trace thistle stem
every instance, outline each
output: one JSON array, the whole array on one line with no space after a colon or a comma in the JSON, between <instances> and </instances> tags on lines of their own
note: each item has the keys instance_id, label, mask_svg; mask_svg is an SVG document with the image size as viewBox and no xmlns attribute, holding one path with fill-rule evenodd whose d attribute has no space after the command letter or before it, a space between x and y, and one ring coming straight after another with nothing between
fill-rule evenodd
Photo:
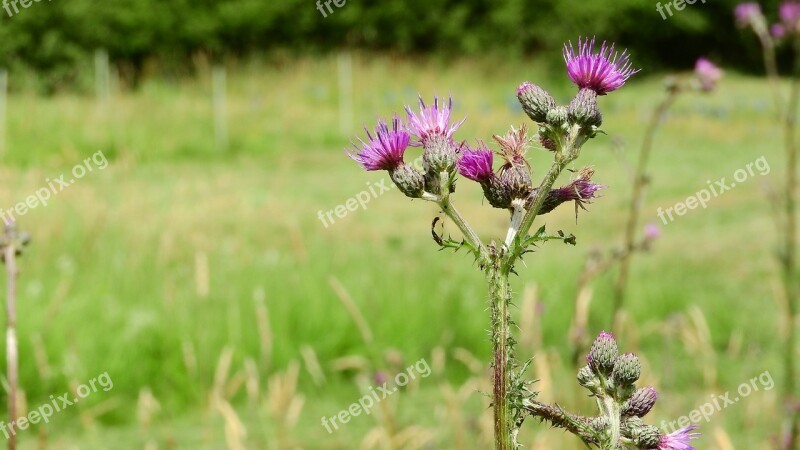
<instances>
[{"instance_id":1,"label":"thistle stem","mask_svg":"<svg viewBox=\"0 0 800 450\"><path fill-rule=\"evenodd\" d=\"M788 438L787 449L796 449L800 441L800 411L796 405L797 399L796 385L797 323L800 301L798 293L797 268L797 212L796 208L798 152L796 138L797 109L800 104L800 42L795 41L795 70L792 79L789 102L785 120L785 132L787 159L787 166L785 199L786 215L785 246L782 261L783 282L788 308L788 319L789 325L785 353L785 388L784 399L787 410L787 421L786 425Z\"/></svg>"},{"instance_id":2,"label":"thistle stem","mask_svg":"<svg viewBox=\"0 0 800 450\"><path fill-rule=\"evenodd\" d=\"M535 191L530 207L526 212L517 231L511 235L507 237L507 241L513 242L517 235L526 236L543 205L547 195L563 170L572 162L577 159L581 145L585 142L587 138L581 131L580 126L574 125L570 131L567 140L559 150L554 161L539 186ZM512 268L518 253L519 252L509 252L503 267Z\"/></svg>"},{"instance_id":3,"label":"thistle stem","mask_svg":"<svg viewBox=\"0 0 800 450\"><path fill-rule=\"evenodd\" d=\"M618 329L620 311L623 309L631 260L645 187L647 183L646 169L648 164L656 132L667 111L680 92L680 87L672 86L668 89L667 94L654 111L644 137L634 175L632 195L628 209L628 215L623 237L623 255L620 259L620 268L614 290L614 303L612 313L613 329Z\"/></svg>"},{"instance_id":4,"label":"thistle stem","mask_svg":"<svg viewBox=\"0 0 800 450\"><path fill-rule=\"evenodd\" d=\"M510 383L510 366L513 350L510 338L509 313L510 292L508 271L495 267L488 271L488 279L490 287L490 297L492 316L493 373L493 399L495 450L513 450L513 445L511 437L514 427L508 394Z\"/></svg>"},{"instance_id":5,"label":"thistle stem","mask_svg":"<svg viewBox=\"0 0 800 450\"><path fill-rule=\"evenodd\" d=\"M6 225L5 239L6 241L3 250L4 261L6 265L7 279L7 293L6 304L7 324L6 343L7 365L7 375L9 387L8 402L9 423L13 423L17 418L18 369L18 349L16 333L16 307L15 303L16 293L16 279L18 273L15 260L16 254L14 224ZM8 450L16 450L16 433L11 433L8 439Z\"/></svg>"}]
</instances>

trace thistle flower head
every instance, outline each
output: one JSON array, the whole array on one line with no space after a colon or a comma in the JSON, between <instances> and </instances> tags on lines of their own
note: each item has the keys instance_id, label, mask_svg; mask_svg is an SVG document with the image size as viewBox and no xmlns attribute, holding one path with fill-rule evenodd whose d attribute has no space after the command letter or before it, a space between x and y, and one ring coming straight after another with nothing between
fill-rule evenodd
<instances>
[{"instance_id":1,"label":"thistle flower head","mask_svg":"<svg viewBox=\"0 0 800 450\"><path fill-rule=\"evenodd\" d=\"M709 92L713 90L717 82L723 77L723 71L706 58L700 57L695 64L695 73L696 77L699 82L701 90L705 92Z\"/></svg>"},{"instance_id":2,"label":"thistle flower head","mask_svg":"<svg viewBox=\"0 0 800 450\"><path fill-rule=\"evenodd\" d=\"M744 2L736 6L734 10L734 14L736 22L739 26L746 26L750 24L759 17L762 17L761 9L759 4L755 2Z\"/></svg>"},{"instance_id":3,"label":"thistle flower head","mask_svg":"<svg viewBox=\"0 0 800 450\"><path fill-rule=\"evenodd\" d=\"M373 135L365 128L367 138L366 141L359 138L360 147L353 143L356 153L346 152L350 158L356 161L367 171L386 170L392 170L398 167L403 161L403 155L409 144L409 134L403 130L402 124L398 117L393 117L391 129L387 123L379 120Z\"/></svg>"},{"instance_id":4,"label":"thistle flower head","mask_svg":"<svg viewBox=\"0 0 800 450\"><path fill-rule=\"evenodd\" d=\"M493 177L493 157L494 153L485 146L482 142L480 147L476 149L468 149L462 150L461 156L458 162L458 170L461 175L471 180L478 182L484 182Z\"/></svg>"},{"instance_id":5,"label":"thistle flower head","mask_svg":"<svg viewBox=\"0 0 800 450\"><path fill-rule=\"evenodd\" d=\"M466 119L465 118L454 124L450 125L450 119L452 108L452 98L448 99L448 104L440 103L438 97L434 97L434 104L427 106L420 96L419 101L420 109L418 113L414 113L409 106L405 106L408 121L407 128L410 133L418 138L419 142L413 142L411 146L424 146L426 142L433 137L442 137L449 141L454 133Z\"/></svg>"},{"instance_id":6,"label":"thistle flower head","mask_svg":"<svg viewBox=\"0 0 800 450\"><path fill-rule=\"evenodd\" d=\"M770 33L774 39L782 39L786 36L787 32L786 33L786 28L783 24L779 23L774 23L770 28Z\"/></svg>"},{"instance_id":7,"label":"thistle flower head","mask_svg":"<svg viewBox=\"0 0 800 450\"><path fill-rule=\"evenodd\" d=\"M700 436L700 433L691 433L697 428L694 424L676 431L670 434L662 436L657 448L659 450L696 450L690 443L691 440L696 439Z\"/></svg>"},{"instance_id":8,"label":"thistle flower head","mask_svg":"<svg viewBox=\"0 0 800 450\"><path fill-rule=\"evenodd\" d=\"M793 0L789 0L783 2L779 7L779 16L786 32L797 32L800 27L800 3Z\"/></svg>"},{"instance_id":9,"label":"thistle flower head","mask_svg":"<svg viewBox=\"0 0 800 450\"><path fill-rule=\"evenodd\" d=\"M571 42L565 44L563 51L569 77L581 89L587 88L591 89L599 95L604 95L623 86L626 80L639 71L632 68L627 51L623 51L621 54L614 51L614 44L608 45L604 41L599 50L595 53L595 38L587 39L579 38L577 52Z\"/></svg>"},{"instance_id":10,"label":"thistle flower head","mask_svg":"<svg viewBox=\"0 0 800 450\"><path fill-rule=\"evenodd\" d=\"M661 229L658 225L651 223L644 225L644 236L646 240L651 241L657 239L661 236Z\"/></svg>"}]
</instances>

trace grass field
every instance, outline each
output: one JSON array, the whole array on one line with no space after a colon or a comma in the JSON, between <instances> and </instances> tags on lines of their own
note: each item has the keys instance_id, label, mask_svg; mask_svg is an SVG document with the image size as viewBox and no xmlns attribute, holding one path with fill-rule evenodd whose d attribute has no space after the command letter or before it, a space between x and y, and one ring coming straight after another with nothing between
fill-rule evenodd
<instances>
[{"instance_id":1,"label":"grass field","mask_svg":"<svg viewBox=\"0 0 800 450\"><path fill-rule=\"evenodd\" d=\"M358 130L340 131L336 57L238 65L230 70L227 112L231 142L227 152L215 149L209 77L179 82L151 79L135 93L116 93L105 107L90 98L63 94L49 99L15 91L8 100L8 137L0 187L0 206L11 206L101 149L109 166L91 173L19 219L19 227L32 233L33 243L21 261L19 324L22 387L31 410L107 371L114 389L96 392L43 425L19 433L25 449L339 449L374 448L485 449L490 422L487 406L489 345L484 279L468 257L438 251L429 234L434 207L390 191L325 228L318 217L386 177L381 173L364 173L341 152ZM768 371L780 386L784 306L776 297L775 231L764 187L778 187L784 176L779 126L774 122L765 81L729 74L715 94L686 94L675 104L657 139L642 222L657 222L657 207L669 207L763 156L772 168L666 225L652 253L635 257L627 324L618 334L623 350L637 352L645 363L644 382L655 386L662 396L648 422L672 420ZM619 243L630 186L630 166L651 111L661 96L661 76L645 70L627 87L601 99L606 134L588 143L578 163L596 167L596 180L610 187L576 222L571 207L544 217L538 222L577 235L577 248L551 243L529 257L514 282L522 325L519 356L536 356L533 373L544 398L591 415L593 407L575 381L567 342L577 275L590 248ZM354 123L372 126L375 116L387 117L418 96L453 95L457 115L469 117L456 137L485 140L527 120L515 101L515 87L524 80L538 82L565 103L575 90L561 71L527 61L441 62L355 56L354 61ZM781 417L777 389L761 390L711 416L698 449L768 449ZM392 375L425 357L432 373L381 403L375 415L357 417L331 435L319 423L358 400L378 369ZM459 208L484 237L503 238L507 214L482 204L479 186L463 180L455 197ZM527 423L521 440L531 449L580 448L572 437L537 423ZM592 334L609 326L612 278L606 275L596 281L591 316ZM373 336L367 343L341 298L352 298ZM530 151L536 178L542 176L551 155L539 148Z\"/></svg>"}]
</instances>

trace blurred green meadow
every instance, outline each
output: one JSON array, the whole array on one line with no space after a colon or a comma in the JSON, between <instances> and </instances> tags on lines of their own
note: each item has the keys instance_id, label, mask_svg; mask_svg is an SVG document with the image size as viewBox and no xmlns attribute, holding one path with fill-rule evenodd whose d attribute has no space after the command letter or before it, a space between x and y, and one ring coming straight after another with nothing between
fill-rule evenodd
<instances>
[{"instance_id":1,"label":"blurred green meadow","mask_svg":"<svg viewBox=\"0 0 800 450\"><path fill-rule=\"evenodd\" d=\"M10 94L0 202L5 210L101 149L109 167L91 172L17 221L34 239L21 259L18 302L21 384L29 410L107 371L114 389L93 393L72 407L19 434L24 449L484 449L490 443L488 314L483 276L467 255L438 250L429 233L438 211L430 204L409 200L393 189L325 227L319 217L387 178L384 173L365 173L342 152L364 124L370 127L421 97L453 96L456 116L468 116L456 138L486 140L528 120L518 106L514 90L523 81L536 81L565 104L575 92L561 68L528 61L408 59L356 54L352 57L353 109L351 126L342 129L337 57L240 62L228 67L227 110L229 149L216 148L209 71L192 80L146 79L136 91L116 90L105 104L89 96L62 94L47 98L22 90ZM673 420L768 371L777 389L757 391L701 422L700 449L768 449L780 421L781 348L785 306L776 294L775 229L766 193L784 179L781 139L764 80L730 73L711 95L684 94L673 107L656 140L642 222L658 223L657 208L672 206L763 156L771 168L665 226L651 253L635 255L625 326L618 334L622 350L637 352L645 364L643 383L655 386L662 395L648 423ZM610 186L577 220L571 206L539 218L538 224L577 235L577 247L552 242L527 257L516 278L519 359L535 356L531 374L542 397L590 415L593 405L577 385L568 341L578 274L591 248L619 245L630 188L631 166L652 110L662 96L662 75L645 69L623 89L600 99L605 132L585 146L577 167L594 165L596 181ZM393 375L424 358L432 371L331 434L319 423L360 399L378 372ZM508 214L483 204L479 186L461 179L455 198L457 206L485 238L503 238ZM575 438L533 421L525 424L521 441L530 449L580 448ZM594 282L589 334L609 328L613 271ZM536 143L530 151L535 178L542 176L552 156Z\"/></svg>"}]
</instances>

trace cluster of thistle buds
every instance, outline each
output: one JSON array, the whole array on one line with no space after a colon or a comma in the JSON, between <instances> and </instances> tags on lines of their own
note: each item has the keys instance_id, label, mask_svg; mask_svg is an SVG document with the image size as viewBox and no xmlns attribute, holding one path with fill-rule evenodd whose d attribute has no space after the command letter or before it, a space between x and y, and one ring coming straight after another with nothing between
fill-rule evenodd
<instances>
[{"instance_id":1,"label":"cluster of thistle buds","mask_svg":"<svg viewBox=\"0 0 800 450\"><path fill-rule=\"evenodd\" d=\"M662 434L657 427L645 424L643 418L653 409L658 397L657 391L652 387L635 387L641 375L641 365L638 357L631 353L619 354L617 343L612 334L603 331L595 340L586 358L587 365L579 369L577 378L580 385L589 390L597 402L600 413L597 417L591 418L569 414L560 409L539 403L530 408L533 415L551 421L554 425L563 427L577 435L589 445L595 445L602 449L623 449L694 450L690 442L698 437L694 426L687 427L670 434Z\"/></svg>"},{"instance_id":2,"label":"cluster of thistle buds","mask_svg":"<svg viewBox=\"0 0 800 450\"><path fill-rule=\"evenodd\" d=\"M788 0L781 3L778 10L779 21L769 26L769 31L767 18L764 15L759 4L755 2L747 2L737 5L734 12L737 24L742 27L750 27L762 39L769 36L779 40L800 36L800 2L793 0Z\"/></svg>"},{"instance_id":3,"label":"cluster of thistle buds","mask_svg":"<svg viewBox=\"0 0 800 450\"><path fill-rule=\"evenodd\" d=\"M532 182L532 169L525 156L531 143L526 126L512 127L507 134L492 136L500 150L492 151L480 140L474 145L454 139L454 134L465 121L451 122L452 100L444 102L435 97L433 104L427 104L420 98L418 112L407 106L405 122L395 115L390 123L379 120L374 132L366 131L366 139L360 139L348 155L368 171L386 170L397 187L408 197L434 200L455 192L455 179L458 174L479 183L489 204L500 209L529 209L538 193ZM525 113L538 125L538 140L542 147L554 153L556 160L567 164L575 160L583 143L596 136L602 121L596 98L621 87L626 79L638 71L631 68L627 54L616 55L613 47L604 43L596 54L594 39L579 40L577 50L570 45L565 46L564 54L569 76L581 89L566 107L558 105L553 97L539 86L526 82L517 88L517 96ZM546 214L565 202L575 202L576 210L592 199L603 186L592 182L593 169L583 168L569 184L546 191L539 214ZM423 170L419 171L403 161L407 147L423 147ZM494 155L498 155L504 160L498 169L494 168Z\"/></svg>"}]
</instances>

